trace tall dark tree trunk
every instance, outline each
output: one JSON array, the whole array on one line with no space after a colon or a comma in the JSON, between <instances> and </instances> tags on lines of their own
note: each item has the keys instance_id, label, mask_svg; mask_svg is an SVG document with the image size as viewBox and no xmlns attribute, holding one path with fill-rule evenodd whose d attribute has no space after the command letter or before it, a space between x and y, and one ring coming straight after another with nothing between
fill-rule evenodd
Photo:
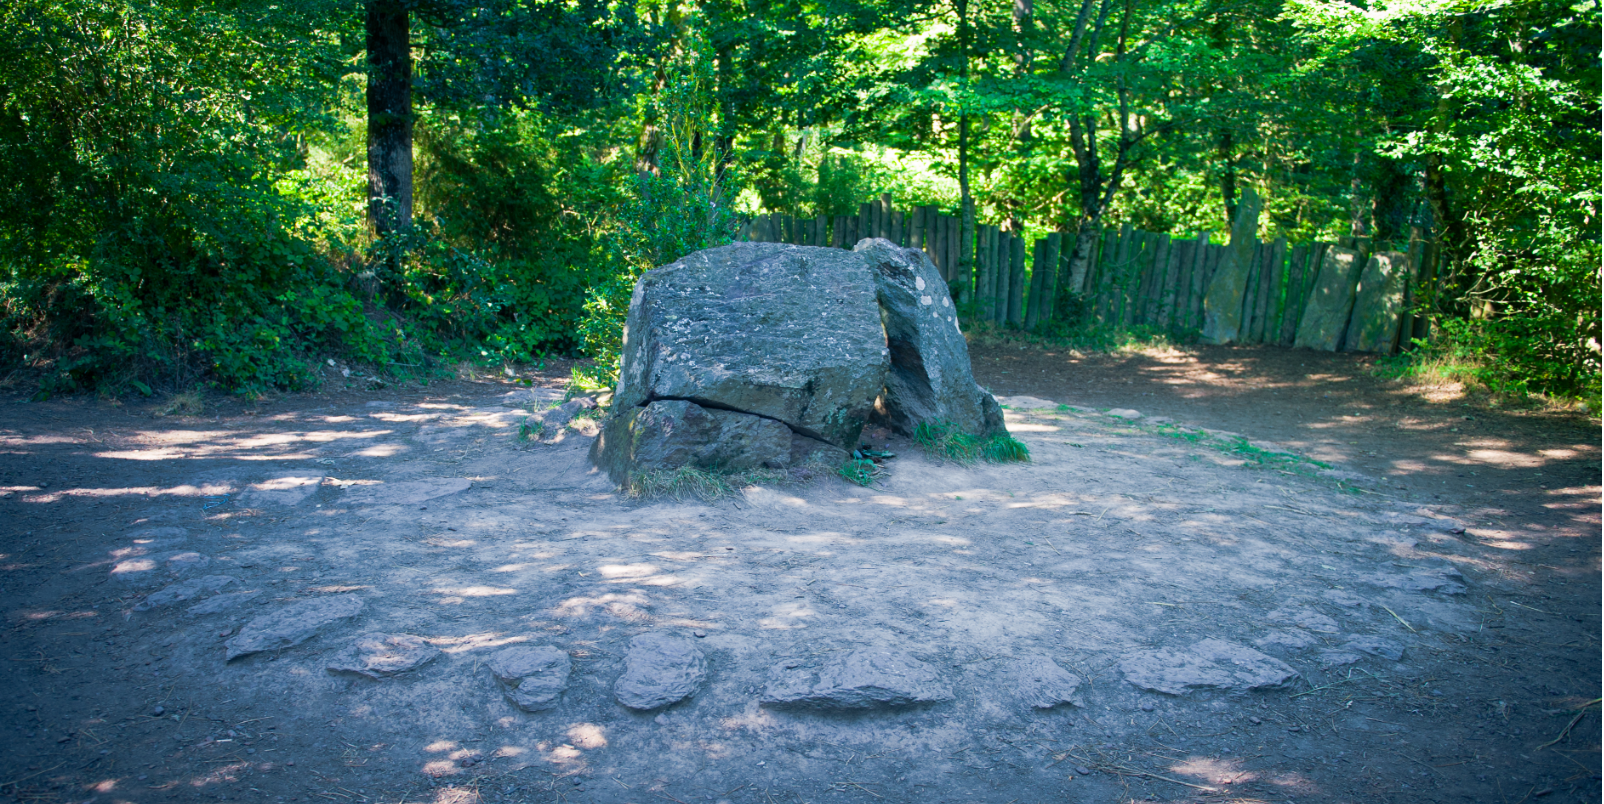
<instances>
[{"instance_id":1,"label":"tall dark tree trunk","mask_svg":"<svg viewBox=\"0 0 1604 804\"><path fill-rule=\"evenodd\" d=\"M735 83L735 69L733 59L733 42L724 42L715 51L716 72L718 84L719 114L717 133L714 139L716 163L715 183L722 187L725 174L734 157L734 143L736 134Z\"/></svg>"},{"instance_id":2,"label":"tall dark tree trunk","mask_svg":"<svg viewBox=\"0 0 1604 804\"><path fill-rule=\"evenodd\" d=\"M413 183L412 133L413 121L411 102L412 67L410 52L409 13L399 0L369 0L366 19L366 39L368 67L367 102L368 217L376 233L381 236L409 227L412 219Z\"/></svg>"},{"instance_id":3,"label":"tall dark tree trunk","mask_svg":"<svg viewBox=\"0 0 1604 804\"><path fill-rule=\"evenodd\" d=\"M1231 129L1225 129L1221 131L1218 149L1218 153L1222 167L1220 182L1220 191L1225 211L1226 231L1230 230L1235 221L1238 193L1238 183L1237 162L1234 150L1234 137Z\"/></svg>"},{"instance_id":4,"label":"tall dark tree trunk","mask_svg":"<svg viewBox=\"0 0 1604 804\"><path fill-rule=\"evenodd\" d=\"M958 264L960 302L967 302L969 298L968 289L972 274L972 258L975 233L975 213L969 178L970 119L965 99L965 109L960 110L959 129L959 177L961 197L960 224L960 236ZM968 18L968 0L956 0L959 19L960 67L961 78L966 90L969 77L969 48L970 28Z\"/></svg>"},{"instance_id":5,"label":"tall dark tree trunk","mask_svg":"<svg viewBox=\"0 0 1604 804\"><path fill-rule=\"evenodd\" d=\"M1412 207L1409 197L1409 190L1414 178L1392 159L1378 158L1371 214L1373 242L1377 251L1407 243L1410 214Z\"/></svg>"}]
</instances>

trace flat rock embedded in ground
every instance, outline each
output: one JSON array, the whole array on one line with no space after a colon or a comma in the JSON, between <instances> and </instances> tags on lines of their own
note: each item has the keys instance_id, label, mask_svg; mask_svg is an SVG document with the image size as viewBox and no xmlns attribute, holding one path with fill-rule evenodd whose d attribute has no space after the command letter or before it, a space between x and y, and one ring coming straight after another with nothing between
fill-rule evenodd
<instances>
[{"instance_id":1,"label":"flat rock embedded in ground","mask_svg":"<svg viewBox=\"0 0 1604 804\"><path fill-rule=\"evenodd\" d=\"M261 590L246 591L218 594L187 609L186 613L190 616L203 616L231 610L261 595Z\"/></svg>"},{"instance_id":2,"label":"flat rock embedded in ground","mask_svg":"<svg viewBox=\"0 0 1604 804\"><path fill-rule=\"evenodd\" d=\"M210 575L173 584L149 595L134 607L134 611L142 611L171 605L214 593L228 585L238 581L235 577L223 575Z\"/></svg>"},{"instance_id":3,"label":"flat rock embedded in ground","mask_svg":"<svg viewBox=\"0 0 1604 804\"><path fill-rule=\"evenodd\" d=\"M419 636L407 634L368 633L357 638L352 645L333 658L326 667L331 672L356 674L377 680L413 670L438 658L443 652Z\"/></svg>"},{"instance_id":4,"label":"flat rock embedded in ground","mask_svg":"<svg viewBox=\"0 0 1604 804\"><path fill-rule=\"evenodd\" d=\"M109 573L114 580L137 585L154 584L203 569L211 563L210 557L192 551L168 551L148 555L131 557L116 562Z\"/></svg>"},{"instance_id":5,"label":"flat rock embedded in ground","mask_svg":"<svg viewBox=\"0 0 1604 804\"><path fill-rule=\"evenodd\" d=\"M1463 574L1451 565L1440 565L1414 568L1402 573L1374 573L1363 578L1364 582L1379 587L1414 592L1429 592L1446 595L1463 595L1467 590Z\"/></svg>"},{"instance_id":6,"label":"flat rock embedded in ground","mask_svg":"<svg viewBox=\"0 0 1604 804\"><path fill-rule=\"evenodd\" d=\"M1299 675L1297 671L1279 660L1241 645L1216 639L1204 639L1184 650L1162 649L1139 651L1120 661L1120 668L1129 682L1138 688L1173 695L1182 695L1195 690L1213 690L1242 692L1283 687Z\"/></svg>"},{"instance_id":7,"label":"flat rock embedded in ground","mask_svg":"<svg viewBox=\"0 0 1604 804\"><path fill-rule=\"evenodd\" d=\"M1360 636L1348 641L1344 648L1393 661L1401 661L1405 647L1398 643L1378 637L1370 636Z\"/></svg>"},{"instance_id":8,"label":"flat rock embedded in ground","mask_svg":"<svg viewBox=\"0 0 1604 804\"><path fill-rule=\"evenodd\" d=\"M1292 606L1279 608L1269 613L1266 618L1271 622L1280 623L1288 623L1312 631L1324 633L1335 633L1339 631L1339 625L1335 620L1326 615L1308 608Z\"/></svg>"},{"instance_id":9,"label":"flat rock embedded in ground","mask_svg":"<svg viewBox=\"0 0 1604 804\"><path fill-rule=\"evenodd\" d=\"M614 693L619 703L629 708L644 711L663 707L694 695L706 676L706 660L704 654L687 638L665 633L649 632L632 638L625 662L625 672L614 684Z\"/></svg>"},{"instance_id":10,"label":"flat rock embedded in ground","mask_svg":"<svg viewBox=\"0 0 1604 804\"><path fill-rule=\"evenodd\" d=\"M881 649L861 649L839 654L815 666L798 659L783 661L771 667L761 702L767 705L830 710L854 710L941 702L954 699L950 687L943 682L935 668L905 653Z\"/></svg>"},{"instance_id":11,"label":"flat rock embedded in ground","mask_svg":"<svg viewBox=\"0 0 1604 804\"><path fill-rule=\"evenodd\" d=\"M281 507L298 505L312 496L326 479L320 475L285 475L253 484L239 496L239 504L245 508L276 506Z\"/></svg>"},{"instance_id":12,"label":"flat rock embedded in ground","mask_svg":"<svg viewBox=\"0 0 1604 804\"><path fill-rule=\"evenodd\" d=\"M573 662L567 653L552 646L526 646L520 645L503 649L490 657L488 668L501 686L507 699L519 709L529 712L540 712L554 708L568 685Z\"/></svg>"},{"instance_id":13,"label":"flat rock embedded in ground","mask_svg":"<svg viewBox=\"0 0 1604 804\"><path fill-rule=\"evenodd\" d=\"M401 505L416 504L441 497L462 492L471 486L471 482L465 478L430 478L421 480L394 482L352 487L345 492L343 502L352 505Z\"/></svg>"},{"instance_id":14,"label":"flat rock embedded in ground","mask_svg":"<svg viewBox=\"0 0 1604 804\"><path fill-rule=\"evenodd\" d=\"M1077 691L1083 679L1067 671L1047 656L1036 655L1019 658L1013 665L1020 700L1034 709L1050 709L1063 704L1082 706L1083 702Z\"/></svg>"},{"instance_id":15,"label":"flat rock embedded in ground","mask_svg":"<svg viewBox=\"0 0 1604 804\"><path fill-rule=\"evenodd\" d=\"M354 617L365 607L362 599L354 595L336 595L296 602L274 612L258 617L242 627L237 635L226 641L226 661L254 653L291 647L308 640L330 624Z\"/></svg>"}]
</instances>

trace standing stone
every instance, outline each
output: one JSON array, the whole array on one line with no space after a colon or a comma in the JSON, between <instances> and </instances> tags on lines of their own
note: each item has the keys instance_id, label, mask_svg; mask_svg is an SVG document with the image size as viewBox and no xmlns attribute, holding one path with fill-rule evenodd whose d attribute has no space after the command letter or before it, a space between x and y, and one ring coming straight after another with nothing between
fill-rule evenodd
<instances>
[{"instance_id":1,"label":"standing stone","mask_svg":"<svg viewBox=\"0 0 1604 804\"><path fill-rule=\"evenodd\" d=\"M638 280L627 319L619 384L614 399L614 410L622 412L660 400L686 400L705 407L736 411L775 420L804 435L847 449L855 448L862 426L883 386L888 357L876 299L876 282L865 259L842 250L775 244L739 243L694 253L673 264L649 271Z\"/></svg>"},{"instance_id":2,"label":"standing stone","mask_svg":"<svg viewBox=\"0 0 1604 804\"><path fill-rule=\"evenodd\" d=\"M632 639L625 661L625 672L614 685L615 698L624 706L643 711L660 708L692 696L700 686L706 675L706 657L689 639L660 632L648 632Z\"/></svg>"},{"instance_id":3,"label":"standing stone","mask_svg":"<svg viewBox=\"0 0 1604 804\"><path fill-rule=\"evenodd\" d=\"M885 650L864 649L839 654L818 667L810 667L799 660L787 660L772 666L762 699L765 705L834 710L851 710L903 706L952 700L953 694L931 666L903 653Z\"/></svg>"},{"instance_id":4,"label":"standing stone","mask_svg":"<svg viewBox=\"0 0 1604 804\"><path fill-rule=\"evenodd\" d=\"M911 436L919 422L949 421L969 434L986 435L1006 432L1000 407L974 380L966 341L959 328L957 311L937 270L925 254L915 249L902 249L887 241L875 239L860 242L853 250L868 258L876 280L878 300L890 355L890 368L885 380L885 394L875 412L900 433Z\"/></svg>"},{"instance_id":5,"label":"standing stone","mask_svg":"<svg viewBox=\"0 0 1604 804\"><path fill-rule=\"evenodd\" d=\"M1015 672L1019 697L1027 705L1037 709L1050 709L1063 704L1083 705L1077 690L1082 681L1079 677L1066 671L1049 657L1039 655L1021 658L1015 662Z\"/></svg>"},{"instance_id":6,"label":"standing stone","mask_svg":"<svg viewBox=\"0 0 1604 804\"><path fill-rule=\"evenodd\" d=\"M291 604L278 611L256 618L242 628L238 634L226 642L226 661L254 653L291 647L305 641L330 624L353 617L364 608L363 600L353 595L338 595L307 600Z\"/></svg>"},{"instance_id":7,"label":"standing stone","mask_svg":"<svg viewBox=\"0 0 1604 804\"><path fill-rule=\"evenodd\" d=\"M1204 299L1204 322L1202 338L1205 343L1226 344L1238 341L1242 336L1244 298L1251 268L1261 208L1261 203L1256 191L1249 187L1243 190L1226 253L1208 286Z\"/></svg>"},{"instance_id":8,"label":"standing stone","mask_svg":"<svg viewBox=\"0 0 1604 804\"><path fill-rule=\"evenodd\" d=\"M1353 312L1345 338L1344 350L1391 354L1397 346L1403 314L1406 285L1411 274L1409 258L1405 253L1390 251L1373 255L1366 264L1358 284Z\"/></svg>"},{"instance_id":9,"label":"standing stone","mask_svg":"<svg viewBox=\"0 0 1604 804\"><path fill-rule=\"evenodd\" d=\"M1247 647L1215 639L1205 639L1185 650L1162 649L1141 651L1122 659L1120 667L1127 680L1138 688L1173 695L1182 695L1194 690L1207 689L1237 692L1281 688L1298 676L1297 672L1283 662Z\"/></svg>"},{"instance_id":10,"label":"standing stone","mask_svg":"<svg viewBox=\"0 0 1604 804\"><path fill-rule=\"evenodd\" d=\"M1325 251L1313 289L1310 293L1302 319L1298 327L1295 346L1325 351L1336 351L1344 338L1354 306L1356 286L1361 268L1358 251L1340 246L1331 246Z\"/></svg>"},{"instance_id":11,"label":"standing stone","mask_svg":"<svg viewBox=\"0 0 1604 804\"><path fill-rule=\"evenodd\" d=\"M607 443L594 454L616 484L629 485L631 472L687 466L704 469L739 470L758 468L783 469L791 464L793 432L780 422L751 415L703 407L683 400L667 400L622 410L607 420L599 442Z\"/></svg>"},{"instance_id":12,"label":"standing stone","mask_svg":"<svg viewBox=\"0 0 1604 804\"><path fill-rule=\"evenodd\" d=\"M488 668L501 686L508 700L522 711L537 712L554 708L568 683L573 663L567 653L550 646L513 646L502 650L491 656Z\"/></svg>"},{"instance_id":13,"label":"standing stone","mask_svg":"<svg viewBox=\"0 0 1604 804\"><path fill-rule=\"evenodd\" d=\"M376 680L407 672L435 660L443 652L420 637L408 634L369 633L358 637L352 645L332 659L326 667L331 672L361 675Z\"/></svg>"}]
</instances>

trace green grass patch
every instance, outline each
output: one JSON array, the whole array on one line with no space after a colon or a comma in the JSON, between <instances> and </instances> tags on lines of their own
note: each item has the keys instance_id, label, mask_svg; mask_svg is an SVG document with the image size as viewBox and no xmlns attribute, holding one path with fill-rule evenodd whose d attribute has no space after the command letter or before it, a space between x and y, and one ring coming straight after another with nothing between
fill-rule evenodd
<instances>
[{"instance_id":1,"label":"green grass patch","mask_svg":"<svg viewBox=\"0 0 1604 804\"><path fill-rule=\"evenodd\" d=\"M955 423L943 421L920 422L915 428L914 439L926 453L936 458L966 464L981 460L997 463L1030 461L1028 446L1009 435L1003 434L986 437L977 436L964 432Z\"/></svg>"},{"instance_id":2,"label":"green grass patch","mask_svg":"<svg viewBox=\"0 0 1604 804\"><path fill-rule=\"evenodd\" d=\"M872 460L865 458L850 458L837 469L837 474L847 481L857 485L867 487L884 474L883 470Z\"/></svg>"},{"instance_id":3,"label":"green grass patch","mask_svg":"<svg viewBox=\"0 0 1604 804\"><path fill-rule=\"evenodd\" d=\"M1162 424L1153 429L1158 435L1208 447L1229 455L1240 458L1254 465L1284 468L1311 467L1319 469L1330 469L1329 464L1291 453L1266 450L1253 444L1241 437L1220 438L1202 430L1192 430L1172 424Z\"/></svg>"}]
</instances>

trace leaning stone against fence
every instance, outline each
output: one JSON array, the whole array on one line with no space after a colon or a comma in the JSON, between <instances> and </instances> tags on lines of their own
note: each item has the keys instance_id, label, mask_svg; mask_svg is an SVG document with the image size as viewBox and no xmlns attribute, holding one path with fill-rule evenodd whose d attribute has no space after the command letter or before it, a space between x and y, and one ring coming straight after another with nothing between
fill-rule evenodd
<instances>
[{"instance_id":1,"label":"leaning stone against fence","mask_svg":"<svg viewBox=\"0 0 1604 804\"><path fill-rule=\"evenodd\" d=\"M1204 321L1202 339L1205 343L1224 344L1239 341L1242 336L1244 298L1252 265L1261 204L1257 194L1251 187L1243 189L1226 254L1210 283L1204 299Z\"/></svg>"},{"instance_id":2,"label":"leaning stone against fence","mask_svg":"<svg viewBox=\"0 0 1604 804\"><path fill-rule=\"evenodd\" d=\"M1411 275L1409 257L1402 252L1382 252L1372 256L1366 265L1358 283L1353 313L1345 337L1344 350L1391 354L1398 343L1400 326L1403 317L1405 289Z\"/></svg>"},{"instance_id":3,"label":"leaning stone against fence","mask_svg":"<svg viewBox=\"0 0 1604 804\"><path fill-rule=\"evenodd\" d=\"M1294 346L1325 351L1335 351L1341 347L1354 306L1355 287L1359 279L1360 264L1356 250L1340 246L1332 246L1326 250L1298 330Z\"/></svg>"}]
</instances>

